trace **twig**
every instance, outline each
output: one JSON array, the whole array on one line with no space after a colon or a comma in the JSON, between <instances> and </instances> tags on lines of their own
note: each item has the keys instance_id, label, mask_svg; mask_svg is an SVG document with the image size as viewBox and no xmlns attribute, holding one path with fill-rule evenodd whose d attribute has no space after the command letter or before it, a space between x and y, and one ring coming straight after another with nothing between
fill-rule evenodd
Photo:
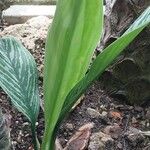
<instances>
[{"instance_id":1,"label":"twig","mask_svg":"<svg viewBox=\"0 0 150 150\"><path fill-rule=\"evenodd\" d=\"M124 130L124 134L127 130L127 129L129 122L130 116L130 114L127 118ZM123 150L127 150L126 147L126 142L124 137L123 139Z\"/></svg>"}]
</instances>

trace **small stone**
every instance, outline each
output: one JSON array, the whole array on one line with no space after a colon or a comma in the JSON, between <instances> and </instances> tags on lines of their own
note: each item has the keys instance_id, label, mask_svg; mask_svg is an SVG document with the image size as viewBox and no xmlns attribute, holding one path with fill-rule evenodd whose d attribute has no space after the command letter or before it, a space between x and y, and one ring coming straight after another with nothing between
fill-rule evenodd
<instances>
[{"instance_id":1,"label":"small stone","mask_svg":"<svg viewBox=\"0 0 150 150\"><path fill-rule=\"evenodd\" d=\"M106 109L105 105L101 105L100 108L102 110L106 110Z\"/></svg>"},{"instance_id":2,"label":"small stone","mask_svg":"<svg viewBox=\"0 0 150 150\"><path fill-rule=\"evenodd\" d=\"M16 124L20 123L18 122L20 121L15 121Z\"/></svg>"},{"instance_id":3,"label":"small stone","mask_svg":"<svg viewBox=\"0 0 150 150\"><path fill-rule=\"evenodd\" d=\"M28 137L30 135L28 134L27 134L23 137Z\"/></svg>"},{"instance_id":4,"label":"small stone","mask_svg":"<svg viewBox=\"0 0 150 150\"><path fill-rule=\"evenodd\" d=\"M135 108L133 106L129 106L129 110L131 110Z\"/></svg>"},{"instance_id":5,"label":"small stone","mask_svg":"<svg viewBox=\"0 0 150 150\"><path fill-rule=\"evenodd\" d=\"M127 138L131 145L136 146L139 144L137 143L142 143L143 142L145 138L140 132L141 131L135 128L131 127L130 127L126 134L127 136Z\"/></svg>"},{"instance_id":6,"label":"small stone","mask_svg":"<svg viewBox=\"0 0 150 150\"><path fill-rule=\"evenodd\" d=\"M63 149L60 143L60 140L58 139L56 139L55 144L55 149L58 150L62 150Z\"/></svg>"},{"instance_id":7,"label":"small stone","mask_svg":"<svg viewBox=\"0 0 150 150\"><path fill-rule=\"evenodd\" d=\"M132 124L134 124L138 123L138 122L135 117L132 117Z\"/></svg>"},{"instance_id":8,"label":"small stone","mask_svg":"<svg viewBox=\"0 0 150 150\"><path fill-rule=\"evenodd\" d=\"M66 123L66 128L71 129L69 130L73 130L73 124L69 123Z\"/></svg>"},{"instance_id":9,"label":"small stone","mask_svg":"<svg viewBox=\"0 0 150 150\"><path fill-rule=\"evenodd\" d=\"M28 126L30 124L28 122L24 122L23 125L24 126Z\"/></svg>"},{"instance_id":10,"label":"small stone","mask_svg":"<svg viewBox=\"0 0 150 150\"><path fill-rule=\"evenodd\" d=\"M142 112L143 110L143 108L139 106L135 106L134 110L135 108L135 111Z\"/></svg>"},{"instance_id":11,"label":"small stone","mask_svg":"<svg viewBox=\"0 0 150 150\"><path fill-rule=\"evenodd\" d=\"M87 111L86 111L88 115L89 115L93 118L98 118L100 115L100 113L94 109L90 108L87 108Z\"/></svg>"},{"instance_id":12,"label":"small stone","mask_svg":"<svg viewBox=\"0 0 150 150\"><path fill-rule=\"evenodd\" d=\"M150 123L148 121L146 124L146 127L150 127Z\"/></svg>"},{"instance_id":13,"label":"small stone","mask_svg":"<svg viewBox=\"0 0 150 150\"><path fill-rule=\"evenodd\" d=\"M18 144L17 143L16 141L12 141L12 145L14 146Z\"/></svg>"},{"instance_id":14,"label":"small stone","mask_svg":"<svg viewBox=\"0 0 150 150\"><path fill-rule=\"evenodd\" d=\"M40 124L37 122L34 124L37 126Z\"/></svg>"},{"instance_id":15,"label":"small stone","mask_svg":"<svg viewBox=\"0 0 150 150\"><path fill-rule=\"evenodd\" d=\"M146 119L150 119L150 110L147 110L146 115Z\"/></svg>"},{"instance_id":16,"label":"small stone","mask_svg":"<svg viewBox=\"0 0 150 150\"><path fill-rule=\"evenodd\" d=\"M128 135L127 139L128 139L131 145L135 146L139 143L142 143L144 140L145 139L143 135L141 134L132 134Z\"/></svg>"},{"instance_id":17,"label":"small stone","mask_svg":"<svg viewBox=\"0 0 150 150\"><path fill-rule=\"evenodd\" d=\"M106 136L102 138L101 137L101 141L106 144L108 142L114 142L114 141L110 136Z\"/></svg>"},{"instance_id":18,"label":"small stone","mask_svg":"<svg viewBox=\"0 0 150 150\"><path fill-rule=\"evenodd\" d=\"M90 142L90 143L88 147L88 150L105 150L105 148L104 144L100 141L98 140L97 140Z\"/></svg>"},{"instance_id":19,"label":"small stone","mask_svg":"<svg viewBox=\"0 0 150 150\"><path fill-rule=\"evenodd\" d=\"M82 112L80 111L77 113L82 114Z\"/></svg>"},{"instance_id":20,"label":"small stone","mask_svg":"<svg viewBox=\"0 0 150 150\"><path fill-rule=\"evenodd\" d=\"M109 145L113 148L111 149L113 150L114 141L111 137L110 135L105 134L102 132L96 132L98 133L93 133L91 137L90 138L89 147L88 145L88 150L105 150L108 145Z\"/></svg>"},{"instance_id":21,"label":"small stone","mask_svg":"<svg viewBox=\"0 0 150 150\"><path fill-rule=\"evenodd\" d=\"M141 121L140 124L144 126L146 125L146 121Z\"/></svg>"},{"instance_id":22,"label":"small stone","mask_svg":"<svg viewBox=\"0 0 150 150\"><path fill-rule=\"evenodd\" d=\"M101 117L107 117L108 113L105 111L104 110L101 114Z\"/></svg>"},{"instance_id":23,"label":"small stone","mask_svg":"<svg viewBox=\"0 0 150 150\"><path fill-rule=\"evenodd\" d=\"M119 142L117 145L117 148L122 149L123 149L123 145Z\"/></svg>"},{"instance_id":24,"label":"small stone","mask_svg":"<svg viewBox=\"0 0 150 150\"><path fill-rule=\"evenodd\" d=\"M90 138L90 142L88 148L88 150L105 150L105 146L103 142L100 141L100 137L101 138L99 134L100 133L94 133Z\"/></svg>"},{"instance_id":25,"label":"small stone","mask_svg":"<svg viewBox=\"0 0 150 150\"><path fill-rule=\"evenodd\" d=\"M17 138L17 142L20 143L21 142L21 138L23 135L21 130L20 130Z\"/></svg>"},{"instance_id":26,"label":"small stone","mask_svg":"<svg viewBox=\"0 0 150 150\"><path fill-rule=\"evenodd\" d=\"M112 138L117 139L121 133L122 130L121 129L119 125L116 124L112 126L106 126L103 131L104 133L110 135Z\"/></svg>"}]
</instances>

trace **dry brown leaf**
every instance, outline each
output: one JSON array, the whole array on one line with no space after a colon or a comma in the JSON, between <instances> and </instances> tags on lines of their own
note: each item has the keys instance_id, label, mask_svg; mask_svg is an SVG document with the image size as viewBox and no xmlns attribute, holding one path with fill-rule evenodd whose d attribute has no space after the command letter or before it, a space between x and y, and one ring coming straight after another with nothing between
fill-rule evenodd
<instances>
[{"instance_id":1,"label":"dry brown leaf","mask_svg":"<svg viewBox=\"0 0 150 150\"><path fill-rule=\"evenodd\" d=\"M84 125L80 128L79 129L68 142L66 148L65 146L64 150L85 150L87 147L88 142L90 138L91 132L92 127L93 129L93 123L89 123L85 125Z\"/></svg>"},{"instance_id":2,"label":"dry brown leaf","mask_svg":"<svg viewBox=\"0 0 150 150\"><path fill-rule=\"evenodd\" d=\"M119 112L111 111L110 114L111 117L115 119L122 119L121 113Z\"/></svg>"},{"instance_id":3,"label":"dry brown leaf","mask_svg":"<svg viewBox=\"0 0 150 150\"><path fill-rule=\"evenodd\" d=\"M72 110L76 108L81 102L84 98L85 97L84 93L77 101L72 108Z\"/></svg>"}]
</instances>

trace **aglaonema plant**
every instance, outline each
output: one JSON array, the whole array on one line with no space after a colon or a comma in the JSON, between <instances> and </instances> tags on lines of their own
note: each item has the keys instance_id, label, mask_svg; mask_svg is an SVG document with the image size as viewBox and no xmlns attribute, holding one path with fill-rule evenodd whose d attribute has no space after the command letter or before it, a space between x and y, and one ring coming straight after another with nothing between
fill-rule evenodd
<instances>
[{"instance_id":1,"label":"aglaonema plant","mask_svg":"<svg viewBox=\"0 0 150 150\"><path fill-rule=\"evenodd\" d=\"M48 32L48 35L46 43L46 49L44 67L44 100L45 130L43 140L41 147L42 150L55 150L55 144L56 134L63 119L68 114L72 107L78 99L92 83L111 63L120 53L150 22L150 6L143 13L131 26L119 39L110 45L100 54L98 56L92 64L90 68L89 67L94 50L101 36L103 28L103 4L102 0L58 0L55 16L52 24ZM31 55L16 39L10 37L8 38L2 38L0 41L0 85L9 96L16 107L20 111L28 118L31 123L33 137L33 141L35 150L40 149L36 138L35 127L35 123L37 119L39 108L39 101L37 79L37 71L34 59Z\"/></svg>"}]
</instances>

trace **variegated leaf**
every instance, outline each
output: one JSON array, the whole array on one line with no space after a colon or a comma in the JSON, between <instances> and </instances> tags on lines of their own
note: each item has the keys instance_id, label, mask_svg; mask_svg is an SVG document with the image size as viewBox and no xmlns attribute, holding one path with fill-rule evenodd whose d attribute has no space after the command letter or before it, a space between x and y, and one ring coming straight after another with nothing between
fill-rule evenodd
<instances>
[{"instance_id":1,"label":"variegated leaf","mask_svg":"<svg viewBox=\"0 0 150 150\"><path fill-rule=\"evenodd\" d=\"M36 64L33 57L32 56L26 48L18 41L15 38L11 37L8 37L0 39L0 86L9 96L10 97L12 102L18 110L28 117L32 124L35 124L37 116L38 116L39 108L39 97L38 92L37 75L37 71Z\"/></svg>"}]
</instances>

